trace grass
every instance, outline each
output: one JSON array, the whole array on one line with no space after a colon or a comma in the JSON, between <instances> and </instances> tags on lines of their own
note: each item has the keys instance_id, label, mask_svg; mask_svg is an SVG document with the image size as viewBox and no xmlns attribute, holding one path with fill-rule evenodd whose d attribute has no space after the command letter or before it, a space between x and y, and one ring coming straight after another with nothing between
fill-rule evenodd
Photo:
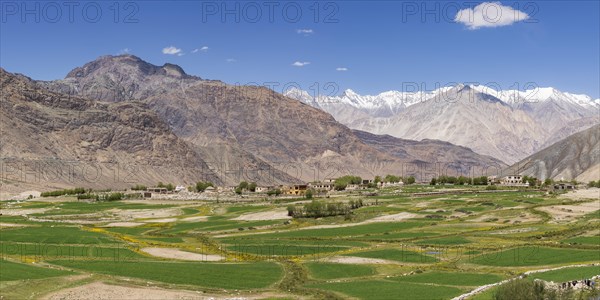
<instances>
[{"instance_id":1,"label":"grass","mask_svg":"<svg viewBox=\"0 0 600 300\"><path fill-rule=\"evenodd\" d=\"M416 252L402 249L384 249L382 250L377 250L360 252L345 254L343 255L349 256L353 256L369 258L381 259L397 261L401 262L418 263L433 263L438 261L437 259L431 256L424 255Z\"/></svg>"},{"instance_id":2,"label":"grass","mask_svg":"<svg viewBox=\"0 0 600 300\"><path fill-rule=\"evenodd\" d=\"M205 222L185 223L178 223L174 225L170 228L165 230L162 230L161 233L166 234L170 234L183 233L189 231L198 231L202 232L211 231L218 231L233 230L241 228L247 229L249 227L254 227L278 224L282 223L281 221L273 220L245 221L217 220L209 220Z\"/></svg>"},{"instance_id":3,"label":"grass","mask_svg":"<svg viewBox=\"0 0 600 300\"><path fill-rule=\"evenodd\" d=\"M463 293L459 288L444 286L427 285L412 283L402 283L379 280L371 280L369 281L358 281L331 283L312 284L307 287L310 287L339 292L349 296L364 299L398 299L396 300L407 299L413 300L420 299L425 299L429 300L436 299L449 299Z\"/></svg>"},{"instance_id":4,"label":"grass","mask_svg":"<svg viewBox=\"0 0 600 300\"><path fill-rule=\"evenodd\" d=\"M471 243L471 241L461 236L453 236L451 237L445 237L432 239L424 240L417 242L417 244L430 245L457 245Z\"/></svg>"},{"instance_id":5,"label":"grass","mask_svg":"<svg viewBox=\"0 0 600 300\"><path fill-rule=\"evenodd\" d=\"M116 241L111 238L100 233L85 231L75 227L51 226L42 226L40 227L27 227L7 230L3 230L0 239L0 241L5 242L9 241L14 242L44 243L45 244L92 244L115 243Z\"/></svg>"},{"instance_id":6,"label":"grass","mask_svg":"<svg viewBox=\"0 0 600 300\"><path fill-rule=\"evenodd\" d=\"M585 267L579 267L567 268L540 273L531 274L530 277L538 279L547 280L545 281L563 282L571 280L575 280L588 279L592 277L600 274L600 266L589 266Z\"/></svg>"},{"instance_id":7,"label":"grass","mask_svg":"<svg viewBox=\"0 0 600 300\"><path fill-rule=\"evenodd\" d=\"M307 263L306 265L312 277L316 279L336 279L341 278L360 277L369 276L375 274L374 268L370 266L360 265L354 265L331 263Z\"/></svg>"},{"instance_id":8,"label":"grass","mask_svg":"<svg viewBox=\"0 0 600 300\"><path fill-rule=\"evenodd\" d=\"M600 236L582 236L580 237L576 237L564 240L563 241L563 242L573 244L597 245L600 246Z\"/></svg>"},{"instance_id":9,"label":"grass","mask_svg":"<svg viewBox=\"0 0 600 300\"><path fill-rule=\"evenodd\" d=\"M210 288L235 289L259 289L268 287L278 281L282 276L282 269L279 265L269 262L229 264L217 263L197 263L187 262L183 263L167 262L123 262L101 261L86 262L78 261L66 261L54 261L53 263L67 267L97 273L138 278L167 283L200 286Z\"/></svg>"},{"instance_id":10,"label":"grass","mask_svg":"<svg viewBox=\"0 0 600 300\"><path fill-rule=\"evenodd\" d=\"M0 253L6 256L10 255L17 256L22 258L26 257L36 261L41 261L78 258L79 259L86 258L90 259L101 258L111 258L117 260L125 260L135 258L141 258L145 257L129 249L122 245L116 245L112 246L106 245L91 244L86 246L72 245L61 245L37 243L32 244L24 243L20 243L0 242Z\"/></svg>"},{"instance_id":11,"label":"grass","mask_svg":"<svg viewBox=\"0 0 600 300\"><path fill-rule=\"evenodd\" d=\"M73 273L68 271L58 270L40 267L29 264L17 263L4 260L0 260L0 281L9 281L31 279L37 279L60 276L73 275Z\"/></svg>"},{"instance_id":12,"label":"grass","mask_svg":"<svg viewBox=\"0 0 600 300\"><path fill-rule=\"evenodd\" d=\"M348 236L360 236L368 234L375 234L403 230L418 227L424 225L424 223L410 222L396 222L394 223L376 223L344 227L298 230L278 233L262 234L261 236L266 238L287 237L292 238L297 237L301 238L312 237L320 238Z\"/></svg>"},{"instance_id":13,"label":"grass","mask_svg":"<svg viewBox=\"0 0 600 300\"><path fill-rule=\"evenodd\" d=\"M504 267L513 266L535 266L559 264L600 261L600 251L594 250L586 250L559 248L535 247L520 247L517 248L481 255L472 259L472 263L483 265Z\"/></svg>"},{"instance_id":14,"label":"grass","mask_svg":"<svg viewBox=\"0 0 600 300\"><path fill-rule=\"evenodd\" d=\"M463 286L477 286L489 284L501 281L503 277L492 274L470 273L462 273L454 272L456 273L444 272L430 272L419 274L392 278L392 280L402 282L425 283L429 283L442 285Z\"/></svg>"}]
</instances>

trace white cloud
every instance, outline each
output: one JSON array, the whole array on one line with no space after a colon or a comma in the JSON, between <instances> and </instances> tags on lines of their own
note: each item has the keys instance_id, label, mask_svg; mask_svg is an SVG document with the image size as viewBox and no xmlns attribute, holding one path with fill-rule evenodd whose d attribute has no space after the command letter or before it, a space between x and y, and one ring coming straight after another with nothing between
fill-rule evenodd
<instances>
[{"instance_id":1,"label":"white cloud","mask_svg":"<svg viewBox=\"0 0 600 300\"><path fill-rule=\"evenodd\" d=\"M315 32L311 29L298 29L297 32L299 34L309 35L314 33Z\"/></svg>"},{"instance_id":2,"label":"white cloud","mask_svg":"<svg viewBox=\"0 0 600 300\"><path fill-rule=\"evenodd\" d=\"M293 63L292 66L298 67L302 67L306 65L310 64L310 62L303 62L297 61Z\"/></svg>"},{"instance_id":3,"label":"white cloud","mask_svg":"<svg viewBox=\"0 0 600 300\"><path fill-rule=\"evenodd\" d=\"M117 53L120 55L123 54L127 54L131 52L131 49L127 48L125 48L121 50Z\"/></svg>"},{"instance_id":4,"label":"white cloud","mask_svg":"<svg viewBox=\"0 0 600 300\"><path fill-rule=\"evenodd\" d=\"M472 9L470 8L459 10L456 15L454 21L466 25L469 29L474 30L483 27L494 27L507 26L517 22L529 19L531 17L526 13L512 8L512 7L503 5L499 2L483 2Z\"/></svg>"},{"instance_id":5,"label":"white cloud","mask_svg":"<svg viewBox=\"0 0 600 300\"><path fill-rule=\"evenodd\" d=\"M226 59L227 64L228 63L232 63L237 61L237 60L233 58L230 58Z\"/></svg>"},{"instance_id":6,"label":"white cloud","mask_svg":"<svg viewBox=\"0 0 600 300\"><path fill-rule=\"evenodd\" d=\"M177 48L173 46L168 46L170 47L163 48L162 52L163 54L174 55L181 53L181 49Z\"/></svg>"},{"instance_id":7,"label":"white cloud","mask_svg":"<svg viewBox=\"0 0 600 300\"><path fill-rule=\"evenodd\" d=\"M344 67L340 67L336 68L336 71L348 71L348 68Z\"/></svg>"},{"instance_id":8,"label":"white cloud","mask_svg":"<svg viewBox=\"0 0 600 300\"><path fill-rule=\"evenodd\" d=\"M205 52L206 52L210 49L208 48L210 47L204 46L200 48L197 48L191 51L191 53L196 53L200 51Z\"/></svg>"}]
</instances>

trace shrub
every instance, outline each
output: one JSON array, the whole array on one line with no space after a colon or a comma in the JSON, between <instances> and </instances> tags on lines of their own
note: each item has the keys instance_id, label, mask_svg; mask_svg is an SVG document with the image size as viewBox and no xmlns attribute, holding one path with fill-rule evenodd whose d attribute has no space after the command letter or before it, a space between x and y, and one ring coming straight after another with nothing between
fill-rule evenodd
<instances>
[{"instance_id":1,"label":"shrub","mask_svg":"<svg viewBox=\"0 0 600 300\"><path fill-rule=\"evenodd\" d=\"M145 190L148 188L144 185L136 184L138 185L136 185L132 187L131 186L131 190L137 191L141 190Z\"/></svg>"},{"instance_id":2,"label":"shrub","mask_svg":"<svg viewBox=\"0 0 600 300\"><path fill-rule=\"evenodd\" d=\"M558 299L557 295L555 291L546 289L544 283L539 281L532 281L525 279L517 279L509 282L500 286L496 291L492 299L499 300L505 300L528 299Z\"/></svg>"},{"instance_id":3,"label":"shrub","mask_svg":"<svg viewBox=\"0 0 600 300\"><path fill-rule=\"evenodd\" d=\"M206 190L206 188L214 186L212 182L197 182L195 186L195 190L198 192L202 192Z\"/></svg>"}]
</instances>

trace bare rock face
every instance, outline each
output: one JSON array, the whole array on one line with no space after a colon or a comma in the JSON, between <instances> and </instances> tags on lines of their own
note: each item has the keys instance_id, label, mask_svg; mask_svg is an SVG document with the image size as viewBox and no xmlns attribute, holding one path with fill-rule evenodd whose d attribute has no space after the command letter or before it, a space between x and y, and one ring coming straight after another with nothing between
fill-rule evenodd
<instances>
[{"instance_id":1,"label":"bare rock face","mask_svg":"<svg viewBox=\"0 0 600 300\"><path fill-rule=\"evenodd\" d=\"M516 163L506 170L507 173L517 173L530 176L534 176L543 180L547 178L558 180L570 180L574 179L585 182L600 180L600 125L596 125L590 128L572 135Z\"/></svg>"},{"instance_id":2,"label":"bare rock face","mask_svg":"<svg viewBox=\"0 0 600 300\"><path fill-rule=\"evenodd\" d=\"M34 81L8 73L0 69L2 91L1 114L1 155L4 168L3 180L11 182L29 182L50 183L60 186L81 186L102 188L115 187L128 187L135 184L155 184L159 181L181 183L192 183L204 176L208 180L220 183L220 177L210 173L205 161L184 141L171 132L169 128L156 114L141 103L135 102L107 103L92 101L49 91L38 86Z\"/></svg>"}]
</instances>

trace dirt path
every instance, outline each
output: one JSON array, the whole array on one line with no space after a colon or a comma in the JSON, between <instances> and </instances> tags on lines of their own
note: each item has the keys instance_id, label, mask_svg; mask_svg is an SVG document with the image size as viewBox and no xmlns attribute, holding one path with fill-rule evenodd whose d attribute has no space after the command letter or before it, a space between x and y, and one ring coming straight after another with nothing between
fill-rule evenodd
<instances>
[{"instance_id":1,"label":"dirt path","mask_svg":"<svg viewBox=\"0 0 600 300\"><path fill-rule=\"evenodd\" d=\"M325 260L328 262L338 263L345 264L398 264L397 262L389 260L372 258L367 258L351 256L335 256Z\"/></svg>"},{"instance_id":2,"label":"dirt path","mask_svg":"<svg viewBox=\"0 0 600 300\"><path fill-rule=\"evenodd\" d=\"M88 284L55 292L42 298L42 299L55 300L95 299L143 299L152 300L175 299L208 299L213 297L206 296L199 292L180 290L168 290L159 288L143 287L133 287L110 285L100 282L94 282Z\"/></svg>"},{"instance_id":3,"label":"dirt path","mask_svg":"<svg viewBox=\"0 0 600 300\"><path fill-rule=\"evenodd\" d=\"M287 298L286 295L273 292L267 292L247 294L237 292L234 294L208 294L201 291L195 291L172 289L167 289L154 287L130 286L107 284L100 281L91 283L72 288L65 289L54 292L41 298L45 300L68 300L91 299L135 299L154 300L175 299L182 300L229 299L254 299L277 298Z\"/></svg>"},{"instance_id":4,"label":"dirt path","mask_svg":"<svg viewBox=\"0 0 600 300\"><path fill-rule=\"evenodd\" d=\"M221 261L225 259L219 255L203 254L184 251L178 249L166 248L142 248L140 250L153 256L164 258L177 259L181 260L196 261Z\"/></svg>"}]
</instances>

